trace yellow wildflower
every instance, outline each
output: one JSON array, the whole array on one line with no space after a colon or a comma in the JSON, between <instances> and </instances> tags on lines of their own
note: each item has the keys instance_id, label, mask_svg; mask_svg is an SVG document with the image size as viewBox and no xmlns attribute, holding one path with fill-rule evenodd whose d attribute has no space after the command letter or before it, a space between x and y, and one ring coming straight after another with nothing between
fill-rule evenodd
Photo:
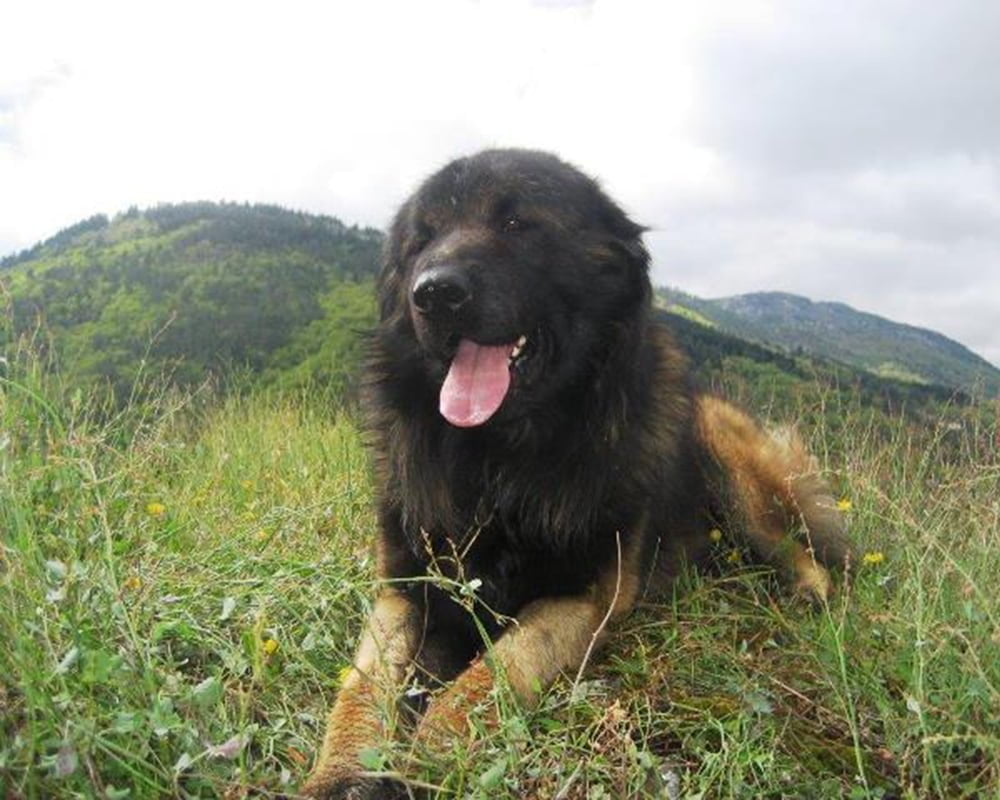
<instances>
[{"instance_id":1,"label":"yellow wildflower","mask_svg":"<svg viewBox=\"0 0 1000 800\"><path fill-rule=\"evenodd\" d=\"M267 655L271 655L275 653L279 648L279 644L274 638L269 638L264 641L262 646L264 651Z\"/></svg>"},{"instance_id":2,"label":"yellow wildflower","mask_svg":"<svg viewBox=\"0 0 1000 800\"><path fill-rule=\"evenodd\" d=\"M344 667L338 672L337 679L338 685L343 686L346 681L353 671L353 667L350 665Z\"/></svg>"},{"instance_id":3,"label":"yellow wildflower","mask_svg":"<svg viewBox=\"0 0 1000 800\"><path fill-rule=\"evenodd\" d=\"M839 511L845 512L850 511L852 507L852 501L847 498L843 498L838 500L836 505Z\"/></svg>"},{"instance_id":4,"label":"yellow wildflower","mask_svg":"<svg viewBox=\"0 0 1000 800\"><path fill-rule=\"evenodd\" d=\"M884 561L885 557L884 553L880 551L872 551L870 552L866 552L863 557L863 563L866 565L876 565L880 564Z\"/></svg>"},{"instance_id":5,"label":"yellow wildflower","mask_svg":"<svg viewBox=\"0 0 1000 800\"><path fill-rule=\"evenodd\" d=\"M162 517L166 512L166 506L159 502L150 502L146 507L146 512L153 517Z\"/></svg>"},{"instance_id":6,"label":"yellow wildflower","mask_svg":"<svg viewBox=\"0 0 1000 800\"><path fill-rule=\"evenodd\" d=\"M135 591L141 587L141 579L137 576L132 576L124 581L123 586L126 589Z\"/></svg>"},{"instance_id":7,"label":"yellow wildflower","mask_svg":"<svg viewBox=\"0 0 1000 800\"><path fill-rule=\"evenodd\" d=\"M714 543L718 543L722 538L722 532L718 528L714 528L709 531L708 538Z\"/></svg>"},{"instance_id":8,"label":"yellow wildflower","mask_svg":"<svg viewBox=\"0 0 1000 800\"><path fill-rule=\"evenodd\" d=\"M733 549L728 553L727 557L727 561L732 564L740 563L742 559L741 554L739 549Z\"/></svg>"}]
</instances>

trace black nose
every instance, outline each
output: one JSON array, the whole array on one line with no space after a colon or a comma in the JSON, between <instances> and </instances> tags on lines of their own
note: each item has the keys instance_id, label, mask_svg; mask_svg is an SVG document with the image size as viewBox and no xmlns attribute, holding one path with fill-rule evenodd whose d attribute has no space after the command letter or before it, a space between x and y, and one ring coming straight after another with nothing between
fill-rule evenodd
<instances>
[{"instance_id":1,"label":"black nose","mask_svg":"<svg viewBox=\"0 0 1000 800\"><path fill-rule=\"evenodd\" d=\"M444 265L430 268L419 275L414 284L412 294L414 305L421 314L432 317L445 317L457 314L472 298L472 287L464 269L454 266Z\"/></svg>"}]
</instances>

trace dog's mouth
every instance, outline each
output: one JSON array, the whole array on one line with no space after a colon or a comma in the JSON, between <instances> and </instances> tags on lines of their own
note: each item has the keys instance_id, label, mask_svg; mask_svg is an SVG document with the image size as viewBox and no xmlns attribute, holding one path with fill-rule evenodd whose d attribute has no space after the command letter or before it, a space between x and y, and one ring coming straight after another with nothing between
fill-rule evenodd
<instances>
[{"instance_id":1,"label":"dog's mouth","mask_svg":"<svg viewBox=\"0 0 1000 800\"><path fill-rule=\"evenodd\" d=\"M440 391L439 411L450 424L464 428L482 425L496 413L509 393L514 375L522 374L535 349L533 340L522 334L514 343L495 345L481 344L467 338L458 338L455 352Z\"/></svg>"}]
</instances>

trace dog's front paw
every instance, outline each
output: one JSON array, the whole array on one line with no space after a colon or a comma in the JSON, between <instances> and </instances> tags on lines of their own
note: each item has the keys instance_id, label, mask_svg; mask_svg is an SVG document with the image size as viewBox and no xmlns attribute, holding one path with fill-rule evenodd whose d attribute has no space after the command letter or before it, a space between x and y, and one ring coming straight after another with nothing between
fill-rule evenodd
<instances>
[{"instance_id":1,"label":"dog's front paw","mask_svg":"<svg viewBox=\"0 0 1000 800\"><path fill-rule=\"evenodd\" d=\"M379 778L358 774L342 774L333 775L315 774L300 788L299 795L314 800L401 800L409 796L402 783L386 778Z\"/></svg>"}]
</instances>

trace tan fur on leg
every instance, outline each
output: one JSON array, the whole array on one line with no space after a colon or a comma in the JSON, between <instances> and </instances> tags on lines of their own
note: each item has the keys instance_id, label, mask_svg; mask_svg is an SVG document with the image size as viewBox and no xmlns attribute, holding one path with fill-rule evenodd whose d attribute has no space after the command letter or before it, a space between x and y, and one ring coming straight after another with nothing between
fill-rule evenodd
<instances>
[{"instance_id":1,"label":"tan fur on leg","mask_svg":"<svg viewBox=\"0 0 1000 800\"><path fill-rule=\"evenodd\" d=\"M843 565L849 553L843 519L835 506L829 489L817 473L815 464L794 432L788 428L769 436L748 416L730 404L712 397L702 396L697 401L697 420L699 437L721 468L726 486L722 493L730 514L761 557L781 567L798 589L818 600L827 599L831 585L829 574L817 560L832 565ZM794 540L789 531L805 524L806 545Z\"/></svg>"},{"instance_id":2,"label":"tan fur on leg","mask_svg":"<svg viewBox=\"0 0 1000 800\"><path fill-rule=\"evenodd\" d=\"M432 700L418 727L416 738L424 746L439 753L445 751L452 742L462 741L470 735L469 712L489 697L494 685L494 677L484 660L479 659L466 669L447 690ZM488 726L494 721L496 708L490 705L485 721Z\"/></svg>"},{"instance_id":3,"label":"tan fur on leg","mask_svg":"<svg viewBox=\"0 0 1000 800\"><path fill-rule=\"evenodd\" d=\"M795 585L796 591L810 599L819 602L823 602L829 599L832 583L829 573L823 566L819 564L809 552L798 543L794 543L796 549L792 557L792 566L797 579Z\"/></svg>"},{"instance_id":4,"label":"tan fur on leg","mask_svg":"<svg viewBox=\"0 0 1000 800\"><path fill-rule=\"evenodd\" d=\"M416 609L406 598L394 591L386 591L378 597L351 669L344 681L329 715L323 744L314 769L302 791L306 796L325 797L332 785L353 781L361 771L359 760L361 752L382 742L396 699L417 646L418 630L418 615Z\"/></svg>"},{"instance_id":5,"label":"tan fur on leg","mask_svg":"<svg viewBox=\"0 0 1000 800\"><path fill-rule=\"evenodd\" d=\"M468 712L487 699L495 684L494 672L501 672L515 695L522 704L530 706L537 701L539 691L550 685L559 674L579 667L592 644L595 634L603 634L602 623L627 613L634 605L639 590L639 536L635 536L622 558L606 570L584 596L540 599L528 605L510 628L495 642L486 659L478 659L460 675L446 691L433 700L418 729L417 737L442 749L457 737L466 737L469 732Z\"/></svg>"}]
</instances>

